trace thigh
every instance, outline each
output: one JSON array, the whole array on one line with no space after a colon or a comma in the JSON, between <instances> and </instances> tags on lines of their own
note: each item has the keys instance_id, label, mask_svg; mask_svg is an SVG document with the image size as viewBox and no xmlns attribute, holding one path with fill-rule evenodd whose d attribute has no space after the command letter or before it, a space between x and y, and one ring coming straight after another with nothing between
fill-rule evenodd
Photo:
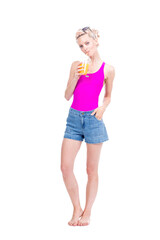
<instances>
[{"instance_id":1,"label":"thigh","mask_svg":"<svg viewBox=\"0 0 160 240\"><path fill-rule=\"evenodd\" d=\"M61 148L61 167L65 167L64 168L68 167L73 168L75 158L80 148L82 141L75 140L66 138L63 138L63 140Z\"/></svg>"},{"instance_id":2,"label":"thigh","mask_svg":"<svg viewBox=\"0 0 160 240\"><path fill-rule=\"evenodd\" d=\"M87 170L91 172L97 172L98 170L98 165L100 157L101 149L102 149L102 145L103 143L92 144L86 143L87 149Z\"/></svg>"}]
</instances>

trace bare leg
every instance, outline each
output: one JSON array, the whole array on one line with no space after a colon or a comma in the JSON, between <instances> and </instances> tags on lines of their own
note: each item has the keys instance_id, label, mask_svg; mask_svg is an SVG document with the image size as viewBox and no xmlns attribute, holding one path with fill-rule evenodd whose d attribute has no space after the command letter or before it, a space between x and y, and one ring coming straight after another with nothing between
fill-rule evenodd
<instances>
[{"instance_id":1,"label":"bare leg","mask_svg":"<svg viewBox=\"0 0 160 240\"><path fill-rule=\"evenodd\" d=\"M80 148L82 141L79 141L71 139L64 138L62 143L61 152L61 170L63 175L63 179L67 190L71 199L73 206L74 209L72 219L67 223L70 225L76 226L78 222L79 217L82 215L83 211L80 205L79 195L79 191L78 186L73 170L75 158Z\"/></svg>"},{"instance_id":2,"label":"bare leg","mask_svg":"<svg viewBox=\"0 0 160 240\"><path fill-rule=\"evenodd\" d=\"M79 227L80 226L84 226L89 224L92 206L95 200L97 194L98 186L98 166L100 155L101 150L103 142L99 144L87 144L87 167L88 181L86 189L86 203L84 211L82 217L78 222Z\"/></svg>"}]
</instances>

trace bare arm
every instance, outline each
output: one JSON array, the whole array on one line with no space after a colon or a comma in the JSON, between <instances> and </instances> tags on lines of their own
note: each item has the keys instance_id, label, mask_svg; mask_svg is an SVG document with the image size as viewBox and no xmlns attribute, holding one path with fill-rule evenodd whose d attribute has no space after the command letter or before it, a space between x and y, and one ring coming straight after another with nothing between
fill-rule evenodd
<instances>
[{"instance_id":1,"label":"bare arm","mask_svg":"<svg viewBox=\"0 0 160 240\"><path fill-rule=\"evenodd\" d=\"M110 66L110 68L108 72L108 76L106 80L105 89L105 93L103 101L103 105L102 105L104 108L105 110L109 104L111 100L111 94L113 85L113 81L115 76L115 70L113 66Z\"/></svg>"},{"instance_id":2,"label":"bare arm","mask_svg":"<svg viewBox=\"0 0 160 240\"><path fill-rule=\"evenodd\" d=\"M77 68L80 63L79 61L74 61L71 66L69 78L68 83L67 81L67 86L65 92L65 96L66 100L68 100L69 101L72 96L77 83L80 76L77 72Z\"/></svg>"}]
</instances>

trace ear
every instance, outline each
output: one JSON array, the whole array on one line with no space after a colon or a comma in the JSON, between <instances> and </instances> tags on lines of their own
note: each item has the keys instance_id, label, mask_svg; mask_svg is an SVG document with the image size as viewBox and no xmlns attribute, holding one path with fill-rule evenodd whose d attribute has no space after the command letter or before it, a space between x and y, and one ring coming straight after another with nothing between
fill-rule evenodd
<instances>
[{"instance_id":1,"label":"ear","mask_svg":"<svg viewBox=\"0 0 160 240\"><path fill-rule=\"evenodd\" d=\"M98 39L98 38L95 39L96 43L96 46L99 46Z\"/></svg>"}]
</instances>

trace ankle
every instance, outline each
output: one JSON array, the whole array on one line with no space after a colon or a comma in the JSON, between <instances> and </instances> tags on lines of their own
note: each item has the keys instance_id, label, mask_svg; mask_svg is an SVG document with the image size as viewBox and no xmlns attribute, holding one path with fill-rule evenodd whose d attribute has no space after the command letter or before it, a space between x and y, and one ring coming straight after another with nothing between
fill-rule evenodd
<instances>
[{"instance_id":1,"label":"ankle","mask_svg":"<svg viewBox=\"0 0 160 240\"><path fill-rule=\"evenodd\" d=\"M82 211L82 210L81 206L73 206L74 211Z\"/></svg>"},{"instance_id":2,"label":"ankle","mask_svg":"<svg viewBox=\"0 0 160 240\"><path fill-rule=\"evenodd\" d=\"M91 215L91 209L84 209L84 214L87 215Z\"/></svg>"}]
</instances>

